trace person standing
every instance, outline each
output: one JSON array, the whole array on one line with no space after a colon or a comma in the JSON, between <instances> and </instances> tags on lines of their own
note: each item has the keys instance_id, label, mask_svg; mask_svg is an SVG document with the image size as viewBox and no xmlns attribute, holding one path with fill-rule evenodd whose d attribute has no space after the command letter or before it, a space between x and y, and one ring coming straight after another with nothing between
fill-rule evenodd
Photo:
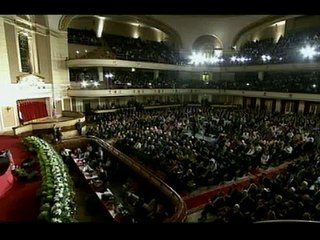
<instances>
[{"instance_id":1,"label":"person standing","mask_svg":"<svg viewBox=\"0 0 320 240\"><path fill-rule=\"evenodd\" d=\"M59 136L59 131L58 127L54 124L53 125L53 130L52 128L53 134L53 141L56 142L57 142L59 137L58 134Z\"/></svg>"},{"instance_id":2,"label":"person standing","mask_svg":"<svg viewBox=\"0 0 320 240\"><path fill-rule=\"evenodd\" d=\"M57 130L57 142L60 142L62 140L62 136L63 136L61 127L60 126Z\"/></svg>"},{"instance_id":3,"label":"person standing","mask_svg":"<svg viewBox=\"0 0 320 240\"><path fill-rule=\"evenodd\" d=\"M76 124L75 126L77 130L79 135L81 136L82 134L82 123L80 119L79 119Z\"/></svg>"}]
</instances>

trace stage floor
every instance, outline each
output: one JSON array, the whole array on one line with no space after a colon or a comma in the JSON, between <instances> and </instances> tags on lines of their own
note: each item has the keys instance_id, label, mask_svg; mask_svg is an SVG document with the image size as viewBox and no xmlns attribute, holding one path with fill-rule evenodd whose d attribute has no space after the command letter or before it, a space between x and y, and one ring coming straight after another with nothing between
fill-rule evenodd
<instances>
[{"instance_id":1,"label":"stage floor","mask_svg":"<svg viewBox=\"0 0 320 240\"><path fill-rule=\"evenodd\" d=\"M50 117L45 117L47 118L36 119L28 122L28 124L31 123L48 123L61 122L75 119L71 117L58 117L54 118Z\"/></svg>"},{"instance_id":2,"label":"stage floor","mask_svg":"<svg viewBox=\"0 0 320 240\"><path fill-rule=\"evenodd\" d=\"M0 199L5 196L5 195L12 187L14 182L14 178L11 171L11 167L9 167L5 173L6 174L1 175L0 178Z\"/></svg>"}]
</instances>

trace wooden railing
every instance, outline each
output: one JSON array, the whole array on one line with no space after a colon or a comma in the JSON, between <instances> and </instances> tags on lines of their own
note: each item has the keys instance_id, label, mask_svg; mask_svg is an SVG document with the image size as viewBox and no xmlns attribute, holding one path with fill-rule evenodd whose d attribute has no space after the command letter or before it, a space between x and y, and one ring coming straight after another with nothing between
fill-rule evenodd
<instances>
[{"instance_id":1,"label":"wooden railing","mask_svg":"<svg viewBox=\"0 0 320 240\"><path fill-rule=\"evenodd\" d=\"M117 149L106 142L98 138L93 136L89 136L88 138L84 137L80 137L71 139L64 140L60 143L54 146L56 150L60 150L64 147L68 148L81 147L78 145L84 146L86 142L92 141L102 147L122 162L136 173L141 177L147 180L150 184L156 188L161 192L170 200L174 207L174 213L168 218L163 221L166 222L185 222L187 215L187 209L185 203L178 193L162 180L154 174L141 164L132 159Z\"/></svg>"}]
</instances>

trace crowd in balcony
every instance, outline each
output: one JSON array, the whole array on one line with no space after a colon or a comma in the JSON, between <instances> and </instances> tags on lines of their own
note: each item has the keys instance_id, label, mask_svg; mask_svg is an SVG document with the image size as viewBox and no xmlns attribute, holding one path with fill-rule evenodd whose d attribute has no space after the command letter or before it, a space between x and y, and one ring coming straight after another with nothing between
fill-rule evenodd
<instances>
[{"instance_id":1,"label":"crowd in balcony","mask_svg":"<svg viewBox=\"0 0 320 240\"><path fill-rule=\"evenodd\" d=\"M65 149L64 147L61 151L61 155L65 162L69 165L73 162L77 163L78 166L84 175L89 184L99 198L104 204L104 206L112 203L114 207L110 209L114 211L113 216L120 215L120 223L133 223L156 222L161 222L169 216L170 209L167 209L167 204L155 194L140 186L139 181L132 172L131 175L126 169L127 167L118 163L118 161L107 155L105 151L100 147L93 146L89 143L83 148ZM90 196L87 200L89 210L93 211L96 207L97 203L92 203L96 196L95 195L93 200Z\"/></svg>"},{"instance_id":2,"label":"crowd in balcony","mask_svg":"<svg viewBox=\"0 0 320 240\"><path fill-rule=\"evenodd\" d=\"M135 38L109 34L103 34L101 38L97 38L95 32L91 30L84 30L68 28L68 43L75 43L87 45L103 46L109 51L99 51L99 58L110 58L111 55L116 57L117 59L128 60L151 62L171 64L179 64L179 53L162 41L160 42L148 40L143 40L140 38ZM81 57L89 58L89 54Z\"/></svg>"},{"instance_id":3,"label":"crowd in balcony","mask_svg":"<svg viewBox=\"0 0 320 240\"><path fill-rule=\"evenodd\" d=\"M115 88L123 88L127 89L134 88L172 88L172 85L168 78L169 77L165 74L160 73L158 77L156 78L154 77L154 73L152 72L148 72L136 70L135 72L123 71L115 70L113 76L114 76L112 80L114 89Z\"/></svg>"},{"instance_id":4,"label":"crowd in balcony","mask_svg":"<svg viewBox=\"0 0 320 240\"><path fill-rule=\"evenodd\" d=\"M319 120L317 116L291 115L280 115L276 113L259 112L238 110L189 107L183 108L108 113L97 118L97 124L89 130L88 134L96 135L104 139L117 138L116 145L125 152L135 156L145 164L166 174L165 180L177 190L188 190L203 186L214 185L244 176L258 167L266 168L270 166L276 166L285 161L292 160L300 156L304 155L318 144L319 140L315 133L319 128Z\"/></svg>"},{"instance_id":5,"label":"crowd in balcony","mask_svg":"<svg viewBox=\"0 0 320 240\"><path fill-rule=\"evenodd\" d=\"M150 71L142 71L138 69L134 72L126 70L115 69L109 72L104 69L104 81L98 81L98 72L96 68L89 68L85 69L70 69L70 80L76 82L88 81L88 87L97 88L129 89L138 88L142 89L159 88L179 88L183 89L187 88L224 89L250 90L263 91L290 92L313 93L318 93L320 90L320 73L316 71L311 72L264 72L262 78L260 78L258 73L252 73L248 72L244 73L236 73L233 80L204 81L200 80L178 79L166 72L160 71L157 77ZM99 86L93 86L94 81L99 82ZM112 74L112 77L106 77L108 72Z\"/></svg>"},{"instance_id":6,"label":"crowd in balcony","mask_svg":"<svg viewBox=\"0 0 320 240\"><path fill-rule=\"evenodd\" d=\"M153 71L142 71L139 69L135 69L135 71L129 70L115 69L109 70L104 68L103 75L103 81L98 81L98 72L97 68L74 68L69 70L70 76L70 81L80 83L84 81L88 82L88 88L110 88L119 89L142 88L174 88L174 80L170 80L169 76L167 72L160 72L156 78ZM92 83L97 82L100 84L96 86Z\"/></svg>"},{"instance_id":7,"label":"crowd in balcony","mask_svg":"<svg viewBox=\"0 0 320 240\"><path fill-rule=\"evenodd\" d=\"M318 93L320 89L320 76L319 72L282 72L265 72L263 78L264 79L259 79L258 74L254 73L236 74L235 81L231 81L225 82L225 86L222 88L229 89L241 89L263 91L270 91L293 92Z\"/></svg>"},{"instance_id":8,"label":"crowd in balcony","mask_svg":"<svg viewBox=\"0 0 320 240\"><path fill-rule=\"evenodd\" d=\"M214 62L214 64L225 65L247 65L270 64L297 63L307 63L311 61L315 61L315 62L319 60L320 42L320 34L317 28L316 30L307 30L303 32L298 32L288 33L281 37L277 40L270 38L259 40L245 42L236 53L232 56L222 59L225 61L220 61ZM314 56L305 58L301 52L301 49L307 46L314 49Z\"/></svg>"},{"instance_id":9,"label":"crowd in balcony","mask_svg":"<svg viewBox=\"0 0 320 240\"><path fill-rule=\"evenodd\" d=\"M315 50L319 51L320 42L319 36L319 32L315 31L305 31L303 32L289 33L284 36L281 36L277 42L274 42L274 39L265 39L258 41L251 41L244 44L240 49L238 55L243 55L251 59L250 64L262 64L267 62L270 63L284 63L303 62L305 61L300 53L300 49L306 45L315 46ZM269 60L267 59L263 60L262 55L268 55L272 58ZM318 60L319 56L316 55L314 60Z\"/></svg>"},{"instance_id":10,"label":"crowd in balcony","mask_svg":"<svg viewBox=\"0 0 320 240\"><path fill-rule=\"evenodd\" d=\"M94 81L98 81L99 77L98 78L98 73L97 68L74 68L69 70L70 81L76 82L87 81L93 80Z\"/></svg>"},{"instance_id":11,"label":"crowd in balcony","mask_svg":"<svg viewBox=\"0 0 320 240\"><path fill-rule=\"evenodd\" d=\"M276 41L275 39L271 38L245 42L233 56L223 58L223 61L215 61L207 64L230 65L275 64L302 62L309 62L311 59L304 59L300 51L304 46L314 47L315 55L312 61L318 61L320 55L316 53L320 51L320 34L317 28L301 32L297 32L287 33ZM162 63L173 64L186 64L190 63L190 59L183 59L178 52L163 42L144 40L140 38L134 38L116 35L104 34L101 38L97 38L93 30L82 30L68 28L68 39L69 43L76 43L88 45L104 46L107 51L99 51L98 58L106 58L115 57L119 59Z\"/></svg>"},{"instance_id":12,"label":"crowd in balcony","mask_svg":"<svg viewBox=\"0 0 320 240\"><path fill-rule=\"evenodd\" d=\"M215 216L212 223L250 223L258 221L289 219L295 219L320 221L320 173L319 169L320 163L320 157L318 151L314 151L309 154L303 155L290 164L285 172L279 174L272 179L264 177L258 185L253 183L245 190L232 189L230 193L226 194L222 193L210 200L201 213L201 217L198 221L206 221L209 214Z\"/></svg>"},{"instance_id":13,"label":"crowd in balcony","mask_svg":"<svg viewBox=\"0 0 320 240\"><path fill-rule=\"evenodd\" d=\"M178 64L179 54L176 52L163 42L159 42L147 40L143 40L140 38L134 38L108 34L104 36L104 39L110 47L116 54L119 59L152 62L172 64Z\"/></svg>"},{"instance_id":14,"label":"crowd in balcony","mask_svg":"<svg viewBox=\"0 0 320 240\"><path fill-rule=\"evenodd\" d=\"M99 38L96 37L96 35L95 31L91 30L82 29L78 29L68 28L68 43L81 44L85 45L100 46L102 45L102 43Z\"/></svg>"}]
</instances>

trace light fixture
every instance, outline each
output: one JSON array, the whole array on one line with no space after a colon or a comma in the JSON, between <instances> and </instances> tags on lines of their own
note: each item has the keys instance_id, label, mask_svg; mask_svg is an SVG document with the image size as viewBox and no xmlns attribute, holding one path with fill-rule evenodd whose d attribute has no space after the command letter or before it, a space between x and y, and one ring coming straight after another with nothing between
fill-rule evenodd
<instances>
[{"instance_id":1,"label":"light fixture","mask_svg":"<svg viewBox=\"0 0 320 240\"><path fill-rule=\"evenodd\" d=\"M96 34L97 38L101 38L104 27L105 18L101 17L99 17L98 25Z\"/></svg>"},{"instance_id":2,"label":"light fixture","mask_svg":"<svg viewBox=\"0 0 320 240\"><path fill-rule=\"evenodd\" d=\"M111 73L106 73L105 76L107 79L112 78L113 78L114 75Z\"/></svg>"},{"instance_id":3,"label":"light fixture","mask_svg":"<svg viewBox=\"0 0 320 240\"><path fill-rule=\"evenodd\" d=\"M303 56L303 58L307 58L311 59L317 54L319 53L315 51L315 47L308 45L300 49L300 52Z\"/></svg>"},{"instance_id":4,"label":"light fixture","mask_svg":"<svg viewBox=\"0 0 320 240\"><path fill-rule=\"evenodd\" d=\"M84 88L86 88L88 86L88 82L84 80L81 82L81 87Z\"/></svg>"}]
</instances>

